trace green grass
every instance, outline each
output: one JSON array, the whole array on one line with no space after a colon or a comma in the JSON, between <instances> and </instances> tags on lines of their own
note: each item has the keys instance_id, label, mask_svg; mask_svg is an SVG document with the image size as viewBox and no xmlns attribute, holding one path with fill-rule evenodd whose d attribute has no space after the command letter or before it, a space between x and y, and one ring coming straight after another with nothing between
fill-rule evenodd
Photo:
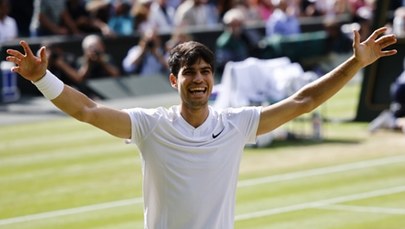
<instances>
[{"instance_id":1,"label":"green grass","mask_svg":"<svg viewBox=\"0 0 405 229\"><path fill-rule=\"evenodd\" d=\"M344 89L340 91L323 105L320 110L323 112L326 118L342 120L350 120L354 118L356 114L358 102L358 99L360 95L360 81L356 78L351 81L346 85Z\"/></svg>"},{"instance_id":2,"label":"green grass","mask_svg":"<svg viewBox=\"0 0 405 229\"><path fill-rule=\"evenodd\" d=\"M405 228L405 143L403 134L382 131L369 136L366 123L340 122L326 122L324 126L324 140L320 142L309 139L291 140L277 140L268 148L247 148L241 164L237 199L235 228L321 229ZM53 229L57 228L110 229L143 228L143 208L141 200L141 167L138 153L135 147L90 126L68 118L62 118L50 121L0 127L0 229ZM329 120L350 120L355 114L360 84L352 83L319 110ZM305 120L286 125L289 129L310 135L310 124Z\"/></svg>"}]
</instances>

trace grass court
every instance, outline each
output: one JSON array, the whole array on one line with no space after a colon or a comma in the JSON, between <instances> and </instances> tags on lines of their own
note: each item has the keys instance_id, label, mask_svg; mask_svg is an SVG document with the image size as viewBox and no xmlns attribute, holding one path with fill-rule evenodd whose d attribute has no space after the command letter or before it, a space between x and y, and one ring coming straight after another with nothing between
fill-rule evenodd
<instances>
[{"instance_id":1,"label":"grass court","mask_svg":"<svg viewBox=\"0 0 405 229\"><path fill-rule=\"evenodd\" d=\"M367 132L367 123L342 122L355 116L360 83L352 83L320 109L324 117L334 121L323 123L324 140L320 142L312 140L278 140L266 148L246 148L240 171L234 228L245 229L398 229L405 228L405 134L380 131L372 135ZM0 229L127 229L143 228L143 217L141 167L140 158L135 147L92 127L69 118L59 118L45 122L0 126ZM288 129L306 135L311 133L310 123L297 121L285 125Z\"/></svg>"}]
</instances>

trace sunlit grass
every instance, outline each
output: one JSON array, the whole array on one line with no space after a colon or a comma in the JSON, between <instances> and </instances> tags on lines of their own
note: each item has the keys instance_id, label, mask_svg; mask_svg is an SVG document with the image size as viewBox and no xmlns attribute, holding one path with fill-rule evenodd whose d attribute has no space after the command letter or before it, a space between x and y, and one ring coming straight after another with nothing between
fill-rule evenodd
<instances>
[{"instance_id":1,"label":"sunlit grass","mask_svg":"<svg viewBox=\"0 0 405 229\"><path fill-rule=\"evenodd\" d=\"M0 126L0 228L15 229L62 229L66 228L95 229L124 229L143 228L143 206L141 202L131 203L142 196L142 184L141 166L137 148L90 126L68 118L59 118L54 120L24 124ZM359 82L352 82L320 109L322 115L325 119L323 126L324 140L318 141L308 138L289 140L276 140L267 148L246 148L240 169L240 182L275 176L288 176L292 174L304 174L308 171L359 162L404 155L405 142L402 135L385 131L371 136L367 131L367 123L347 122L355 116L360 88ZM322 174L301 178L241 186L237 193L236 218L248 214L331 198L399 186L405 185L405 167L403 162L394 161L390 164L327 174ZM281 213L265 215L235 221L235 228L246 229L254 228L277 229L298 228L302 229L325 228L341 229L378 228L401 228L405 223L405 216L398 214L384 214L315 208L309 208L292 210ZM404 193L398 193L343 203L341 205L368 206L401 209L405 211ZM304 116L303 121L295 121L287 125L291 130L311 136L311 124L308 118ZM2 225L7 219L18 219L14 222ZM129 204L114 206L117 201L123 201ZM95 209L79 212L82 207ZM38 218L38 214L46 214L46 218ZM30 215L32 219L19 218ZM110 207L101 208L100 204ZM64 214L57 215L58 210Z\"/></svg>"}]
</instances>

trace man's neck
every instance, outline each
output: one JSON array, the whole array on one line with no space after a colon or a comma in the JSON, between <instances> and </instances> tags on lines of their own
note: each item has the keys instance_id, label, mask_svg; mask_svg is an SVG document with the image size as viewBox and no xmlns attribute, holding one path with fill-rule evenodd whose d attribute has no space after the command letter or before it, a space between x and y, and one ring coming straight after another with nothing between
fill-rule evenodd
<instances>
[{"instance_id":1,"label":"man's neck","mask_svg":"<svg viewBox=\"0 0 405 229\"><path fill-rule=\"evenodd\" d=\"M190 109L184 106L180 105L180 113L184 120L192 126L196 128L203 124L207 118L209 114L209 110L208 106L203 107L199 109Z\"/></svg>"}]
</instances>

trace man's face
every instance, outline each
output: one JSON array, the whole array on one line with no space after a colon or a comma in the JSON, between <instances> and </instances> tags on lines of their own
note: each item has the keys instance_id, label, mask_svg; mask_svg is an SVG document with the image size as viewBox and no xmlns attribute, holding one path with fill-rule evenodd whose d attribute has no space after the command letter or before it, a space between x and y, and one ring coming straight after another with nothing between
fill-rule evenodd
<instances>
[{"instance_id":1,"label":"man's face","mask_svg":"<svg viewBox=\"0 0 405 229\"><path fill-rule=\"evenodd\" d=\"M210 65L200 58L196 63L190 66L183 66L180 70L176 79L175 75L171 75L171 80L172 86L176 88L179 92L183 105L191 109L198 109L207 106L214 82L213 74L213 70Z\"/></svg>"}]
</instances>

